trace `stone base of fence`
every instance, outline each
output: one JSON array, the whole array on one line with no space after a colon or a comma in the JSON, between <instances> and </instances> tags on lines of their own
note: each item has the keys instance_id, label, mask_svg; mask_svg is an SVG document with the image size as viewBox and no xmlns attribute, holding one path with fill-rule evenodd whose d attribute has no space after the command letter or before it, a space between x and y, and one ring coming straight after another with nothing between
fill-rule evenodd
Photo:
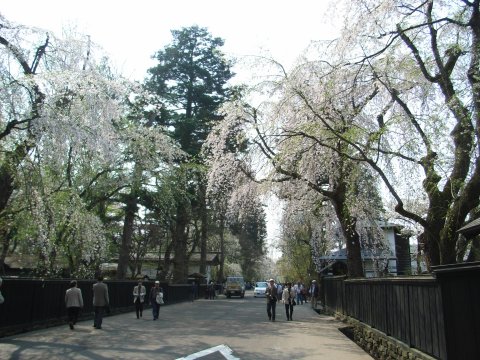
<instances>
[{"instance_id":1,"label":"stone base of fence","mask_svg":"<svg viewBox=\"0 0 480 360\"><path fill-rule=\"evenodd\" d=\"M410 347L404 343L353 318L346 316L337 314L333 314L337 319L347 324L353 331L353 341L356 343L376 360L434 360L437 359L416 349Z\"/></svg>"}]
</instances>

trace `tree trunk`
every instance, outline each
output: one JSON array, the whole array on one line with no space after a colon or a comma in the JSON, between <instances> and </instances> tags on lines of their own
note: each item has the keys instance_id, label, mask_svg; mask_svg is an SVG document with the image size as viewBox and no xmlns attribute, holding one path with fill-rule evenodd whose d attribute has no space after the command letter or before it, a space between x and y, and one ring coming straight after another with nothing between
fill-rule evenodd
<instances>
[{"instance_id":1,"label":"tree trunk","mask_svg":"<svg viewBox=\"0 0 480 360\"><path fill-rule=\"evenodd\" d=\"M200 248L200 262L199 273L206 275L207 248L208 226L208 216L206 202L206 187L203 181L199 178L200 186L200 200L199 198L200 206L201 225Z\"/></svg>"},{"instance_id":2,"label":"tree trunk","mask_svg":"<svg viewBox=\"0 0 480 360\"><path fill-rule=\"evenodd\" d=\"M2 251L0 255L0 271L3 271L5 258L8 252L9 241L8 238L10 231L10 224L7 218L7 209L10 198L15 190L14 173L20 163L25 157L29 149L25 142L17 146L14 152L8 152L5 154L5 158L0 168L0 235L3 240L2 243Z\"/></svg>"},{"instance_id":3,"label":"tree trunk","mask_svg":"<svg viewBox=\"0 0 480 360\"><path fill-rule=\"evenodd\" d=\"M139 189L141 184L142 167L136 162L133 173L132 187L130 193L127 197L125 203L125 214L121 245L119 251L119 255L116 278L120 280L126 279L130 258L130 253L134 228L134 224L135 218L138 208L137 204L138 200L137 198Z\"/></svg>"},{"instance_id":4,"label":"tree trunk","mask_svg":"<svg viewBox=\"0 0 480 360\"><path fill-rule=\"evenodd\" d=\"M7 166L4 163L0 168L0 216L3 217L6 208L9 200L14 190L13 176L11 174Z\"/></svg>"},{"instance_id":5,"label":"tree trunk","mask_svg":"<svg viewBox=\"0 0 480 360\"><path fill-rule=\"evenodd\" d=\"M135 194L130 194L126 202L125 216L122 237L122 242L119 251L119 256L117 270L117 279L121 280L126 279L127 275L128 267L130 259L130 250L132 242L133 229L135 217L137 209L137 200Z\"/></svg>"},{"instance_id":6,"label":"tree trunk","mask_svg":"<svg viewBox=\"0 0 480 360\"><path fill-rule=\"evenodd\" d=\"M186 230L188 223L188 218L187 209L185 208L185 204L180 203L177 208L177 215L175 227L174 232L172 237L174 242L173 279L173 283L186 283L188 275L187 246Z\"/></svg>"},{"instance_id":7,"label":"tree trunk","mask_svg":"<svg viewBox=\"0 0 480 360\"><path fill-rule=\"evenodd\" d=\"M165 252L163 261L163 265L161 265L161 248L160 246L159 253L159 264L157 270L157 276L159 280L166 280L168 275L170 271L172 261L171 256L172 250L174 247L174 243L172 240L167 246ZM172 232L173 234L173 229Z\"/></svg>"},{"instance_id":8,"label":"tree trunk","mask_svg":"<svg viewBox=\"0 0 480 360\"><path fill-rule=\"evenodd\" d=\"M220 222L219 232L220 242L220 259L219 269L217 277L217 281L221 283L223 283L225 279L224 274L225 252L225 238L224 240L225 232L225 221L223 215L221 215Z\"/></svg>"},{"instance_id":9,"label":"tree trunk","mask_svg":"<svg viewBox=\"0 0 480 360\"><path fill-rule=\"evenodd\" d=\"M8 251L10 243L10 238L9 233L6 232L7 226L1 225L2 221L1 217L0 219L0 239L2 239L2 247L0 255L0 274L5 274L5 259L8 254Z\"/></svg>"},{"instance_id":10,"label":"tree trunk","mask_svg":"<svg viewBox=\"0 0 480 360\"><path fill-rule=\"evenodd\" d=\"M334 194L330 199L334 207L338 219L341 225L342 231L346 241L348 277L364 277L363 260L362 262L361 250L360 237L355 228L356 224L356 219L351 217L346 202L346 184L340 183L337 187Z\"/></svg>"}]
</instances>

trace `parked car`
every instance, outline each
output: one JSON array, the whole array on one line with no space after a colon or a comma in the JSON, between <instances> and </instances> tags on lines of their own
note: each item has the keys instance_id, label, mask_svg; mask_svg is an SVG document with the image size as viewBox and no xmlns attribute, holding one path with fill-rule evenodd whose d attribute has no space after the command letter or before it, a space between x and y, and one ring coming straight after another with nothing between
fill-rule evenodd
<instances>
[{"instance_id":1,"label":"parked car","mask_svg":"<svg viewBox=\"0 0 480 360\"><path fill-rule=\"evenodd\" d=\"M254 292L254 297L265 297L265 292L268 285L267 282L257 282L255 283Z\"/></svg>"},{"instance_id":2,"label":"parked car","mask_svg":"<svg viewBox=\"0 0 480 360\"><path fill-rule=\"evenodd\" d=\"M224 290L224 294L229 298L232 296L239 296L243 298L245 294L245 282L243 277L241 276L228 276L226 280L225 288Z\"/></svg>"}]
</instances>

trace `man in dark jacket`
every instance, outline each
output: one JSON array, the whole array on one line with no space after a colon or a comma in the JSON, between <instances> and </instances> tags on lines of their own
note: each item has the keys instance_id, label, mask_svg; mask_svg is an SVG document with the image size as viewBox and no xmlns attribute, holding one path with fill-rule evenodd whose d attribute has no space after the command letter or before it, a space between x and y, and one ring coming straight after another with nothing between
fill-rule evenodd
<instances>
[{"instance_id":1,"label":"man in dark jacket","mask_svg":"<svg viewBox=\"0 0 480 360\"><path fill-rule=\"evenodd\" d=\"M267 313L269 320L274 321L275 321L275 315L277 299L278 294L277 287L275 284L274 279L270 279L269 282L268 286L265 292L266 297L267 301Z\"/></svg>"},{"instance_id":2,"label":"man in dark jacket","mask_svg":"<svg viewBox=\"0 0 480 360\"><path fill-rule=\"evenodd\" d=\"M157 280L155 283L154 287L151 288L149 298L150 302L152 306L152 310L153 320L157 320L159 316L160 307L160 303L157 300L157 295L161 295L159 296L163 298L163 290L160 286L160 282Z\"/></svg>"},{"instance_id":3,"label":"man in dark jacket","mask_svg":"<svg viewBox=\"0 0 480 360\"><path fill-rule=\"evenodd\" d=\"M101 329L102 327L103 314L105 309L109 307L109 300L108 287L103 281L103 276L99 275L97 279L97 283L93 284L93 303L95 315L94 318L94 324L93 326L97 329Z\"/></svg>"}]
</instances>

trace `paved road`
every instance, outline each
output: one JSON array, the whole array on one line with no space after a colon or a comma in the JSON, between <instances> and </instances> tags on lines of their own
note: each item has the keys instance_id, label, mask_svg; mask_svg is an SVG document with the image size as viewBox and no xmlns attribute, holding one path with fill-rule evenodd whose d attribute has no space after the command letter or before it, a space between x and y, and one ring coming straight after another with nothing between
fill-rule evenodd
<instances>
[{"instance_id":1,"label":"paved road","mask_svg":"<svg viewBox=\"0 0 480 360\"><path fill-rule=\"evenodd\" d=\"M277 305L277 322L269 322L266 315L265 299L253 298L250 291L244 299L219 297L215 300L201 300L162 307L159 321L152 321L151 309L145 310L143 319L137 320L134 313L111 316L104 319L103 329L99 330L93 328L91 321L79 322L74 331L69 330L68 325L41 330L10 337L0 338L0 359L83 359L135 359L232 360L236 359L247 360L289 360L310 359L349 360L372 359L367 354L338 330L343 324L328 316L319 315L307 304L295 306L293 321L286 321L283 304Z\"/></svg>"}]
</instances>

